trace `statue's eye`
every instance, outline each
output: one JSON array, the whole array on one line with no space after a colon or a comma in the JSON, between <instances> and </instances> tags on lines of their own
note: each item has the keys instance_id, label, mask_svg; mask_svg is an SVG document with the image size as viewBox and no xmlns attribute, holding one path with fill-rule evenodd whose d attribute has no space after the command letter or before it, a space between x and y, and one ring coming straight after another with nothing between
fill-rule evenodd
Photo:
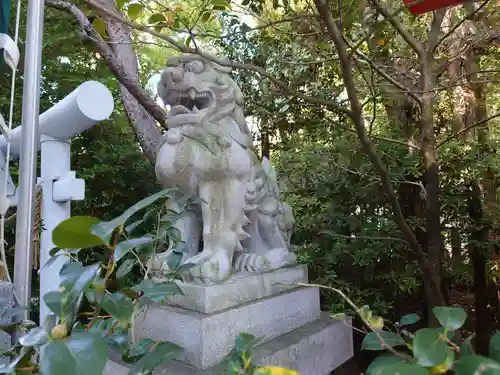
<instances>
[{"instance_id":1,"label":"statue's eye","mask_svg":"<svg viewBox=\"0 0 500 375\"><path fill-rule=\"evenodd\" d=\"M186 64L185 69L186 71L199 74L200 73L202 73L204 69L204 66L202 62L198 60L194 60Z\"/></svg>"}]
</instances>

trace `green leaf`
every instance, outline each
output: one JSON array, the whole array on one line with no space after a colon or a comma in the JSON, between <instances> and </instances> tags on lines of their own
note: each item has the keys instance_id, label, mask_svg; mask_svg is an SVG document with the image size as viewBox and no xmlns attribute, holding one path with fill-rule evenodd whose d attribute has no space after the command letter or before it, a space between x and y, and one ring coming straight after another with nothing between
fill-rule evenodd
<instances>
[{"instance_id":1,"label":"green leaf","mask_svg":"<svg viewBox=\"0 0 500 375\"><path fill-rule=\"evenodd\" d=\"M32 329L28 332L19 338L19 343L24 346L36 346L45 344L48 340L49 336L44 327L36 327Z\"/></svg>"},{"instance_id":2,"label":"green leaf","mask_svg":"<svg viewBox=\"0 0 500 375\"><path fill-rule=\"evenodd\" d=\"M429 371L422 367L415 364L400 362L402 363L389 364L385 366L382 366L371 374L382 375L429 375Z\"/></svg>"},{"instance_id":3,"label":"green leaf","mask_svg":"<svg viewBox=\"0 0 500 375\"><path fill-rule=\"evenodd\" d=\"M92 23L92 25L94 29L99 35L101 38L105 39L107 31L107 27L105 23L102 19L98 18L95 18Z\"/></svg>"},{"instance_id":4,"label":"green leaf","mask_svg":"<svg viewBox=\"0 0 500 375\"><path fill-rule=\"evenodd\" d=\"M73 249L88 248L103 245L103 240L91 232L91 227L101 221L97 218L85 216L74 216L61 222L52 232L52 242L58 247L62 249Z\"/></svg>"},{"instance_id":5,"label":"green leaf","mask_svg":"<svg viewBox=\"0 0 500 375\"><path fill-rule=\"evenodd\" d=\"M52 342L43 347L43 354L41 357L40 367L42 375L95 375L103 373L107 361L108 349L107 343L98 333L82 332L76 332L66 339Z\"/></svg>"},{"instance_id":6,"label":"green leaf","mask_svg":"<svg viewBox=\"0 0 500 375\"><path fill-rule=\"evenodd\" d=\"M150 280L144 280L134 287L133 290L144 293L142 296L153 301L158 302L163 301L165 297L170 296L179 295L183 295L182 291L178 285L174 281L161 283L154 283Z\"/></svg>"},{"instance_id":7,"label":"green leaf","mask_svg":"<svg viewBox=\"0 0 500 375\"><path fill-rule=\"evenodd\" d=\"M142 220L137 220L133 222L125 227L125 232L130 235L131 234L132 234L134 230L142 224L144 223L144 220L140 219Z\"/></svg>"},{"instance_id":8,"label":"green leaf","mask_svg":"<svg viewBox=\"0 0 500 375\"><path fill-rule=\"evenodd\" d=\"M129 297L119 291L110 295L105 295L102 302L102 307L110 314L119 322L120 326L125 328L129 327L131 322L134 308L133 301Z\"/></svg>"},{"instance_id":9,"label":"green leaf","mask_svg":"<svg viewBox=\"0 0 500 375\"><path fill-rule=\"evenodd\" d=\"M489 344L489 356L493 359L497 361L500 361L500 332L497 331L491 338Z\"/></svg>"},{"instance_id":10,"label":"green leaf","mask_svg":"<svg viewBox=\"0 0 500 375\"><path fill-rule=\"evenodd\" d=\"M403 359L402 359L391 354L383 354L374 359L368 367L366 371L366 375L381 375L383 370L386 366L400 363L404 363Z\"/></svg>"},{"instance_id":11,"label":"green leaf","mask_svg":"<svg viewBox=\"0 0 500 375\"><path fill-rule=\"evenodd\" d=\"M456 330L462 327L466 320L467 316L466 312L460 307L434 307L433 312L436 317L440 323L442 327L452 331Z\"/></svg>"},{"instance_id":12,"label":"green leaf","mask_svg":"<svg viewBox=\"0 0 500 375\"><path fill-rule=\"evenodd\" d=\"M120 260L126 255L133 249L153 242L154 238L150 236L143 236L145 237L135 238L123 241L117 244L114 251L114 262L118 262Z\"/></svg>"},{"instance_id":13,"label":"green leaf","mask_svg":"<svg viewBox=\"0 0 500 375\"><path fill-rule=\"evenodd\" d=\"M124 225L127 220L136 213L141 210L155 202L159 199L167 197L172 194L170 189L166 189L161 191L146 198L140 201L128 209L120 216L110 221L106 222L101 222L96 224L92 226L92 233L101 238L105 243L109 244L109 241L112 234L117 227Z\"/></svg>"},{"instance_id":14,"label":"green leaf","mask_svg":"<svg viewBox=\"0 0 500 375\"><path fill-rule=\"evenodd\" d=\"M257 339L254 335L246 333L241 333L236 337L235 341L234 348L237 352L241 353L245 353L249 351L249 350L253 348L258 340Z\"/></svg>"},{"instance_id":15,"label":"green leaf","mask_svg":"<svg viewBox=\"0 0 500 375\"><path fill-rule=\"evenodd\" d=\"M133 3L135 4L130 4L127 11L128 16L131 21L135 21L141 15L145 8L145 6L141 4L137 3Z\"/></svg>"},{"instance_id":16,"label":"green leaf","mask_svg":"<svg viewBox=\"0 0 500 375\"><path fill-rule=\"evenodd\" d=\"M49 252L49 255L52 257L56 255L61 249L57 247L52 248Z\"/></svg>"},{"instance_id":17,"label":"green leaf","mask_svg":"<svg viewBox=\"0 0 500 375\"><path fill-rule=\"evenodd\" d=\"M425 328L416 332L416 333L413 339L413 354L416 359L418 364L425 367L431 367L445 363L449 355L450 350L446 342L442 337L442 330L438 329Z\"/></svg>"},{"instance_id":18,"label":"green leaf","mask_svg":"<svg viewBox=\"0 0 500 375\"><path fill-rule=\"evenodd\" d=\"M66 257L66 255L53 255L55 256L51 256L45 263L42 268L43 269L47 267L49 267L54 263L60 259L60 257Z\"/></svg>"},{"instance_id":19,"label":"green leaf","mask_svg":"<svg viewBox=\"0 0 500 375\"><path fill-rule=\"evenodd\" d=\"M159 13L154 13L148 20L148 24L152 24L165 23L167 22L167 20L163 14Z\"/></svg>"},{"instance_id":20,"label":"green leaf","mask_svg":"<svg viewBox=\"0 0 500 375\"><path fill-rule=\"evenodd\" d=\"M134 343L131 347L127 353L129 357L135 357L142 356L149 352L153 345L154 345L154 341L150 339L140 339Z\"/></svg>"},{"instance_id":21,"label":"green leaf","mask_svg":"<svg viewBox=\"0 0 500 375\"><path fill-rule=\"evenodd\" d=\"M453 366L453 370L456 375L471 375L475 374L488 375L496 375L500 374L500 364L488 358L477 355L470 355L462 358L455 362Z\"/></svg>"},{"instance_id":22,"label":"green leaf","mask_svg":"<svg viewBox=\"0 0 500 375\"><path fill-rule=\"evenodd\" d=\"M117 8L121 11L124 6L128 1L129 0L116 0Z\"/></svg>"},{"instance_id":23,"label":"green leaf","mask_svg":"<svg viewBox=\"0 0 500 375\"><path fill-rule=\"evenodd\" d=\"M393 347L399 346L406 345L406 343L402 337L397 334L393 332L388 331L384 331L380 330L382 331L368 333L363 340L362 345L362 350L373 350L375 351L387 349L382 344L378 335L380 335L386 345Z\"/></svg>"},{"instance_id":24,"label":"green leaf","mask_svg":"<svg viewBox=\"0 0 500 375\"><path fill-rule=\"evenodd\" d=\"M61 292L57 291L47 292L43 297L43 299L46 305L56 316L61 317L62 313Z\"/></svg>"},{"instance_id":25,"label":"green leaf","mask_svg":"<svg viewBox=\"0 0 500 375\"><path fill-rule=\"evenodd\" d=\"M475 334L472 334L469 336L461 343L460 348L460 353L461 357L468 355L473 355L475 354L474 349L472 345L472 340L475 336ZM492 355L492 350L490 346L490 355ZM495 358L493 358L497 360L499 359ZM490 340L490 344L491 346L491 342Z\"/></svg>"},{"instance_id":26,"label":"green leaf","mask_svg":"<svg viewBox=\"0 0 500 375\"><path fill-rule=\"evenodd\" d=\"M118 279L120 279L124 277L131 271L135 264L135 260L133 259L125 259L119 267L116 273L117 280Z\"/></svg>"},{"instance_id":27,"label":"green leaf","mask_svg":"<svg viewBox=\"0 0 500 375\"><path fill-rule=\"evenodd\" d=\"M417 314L413 314L415 313L411 314L408 314L404 316L400 319L399 324L401 327L406 326L408 326L416 323L420 320L420 316Z\"/></svg>"},{"instance_id":28,"label":"green leaf","mask_svg":"<svg viewBox=\"0 0 500 375\"><path fill-rule=\"evenodd\" d=\"M183 254L182 252L178 252L174 250L171 250L168 255L167 253L166 259L167 265L170 270L177 270L177 269L180 265L182 260Z\"/></svg>"},{"instance_id":29,"label":"green leaf","mask_svg":"<svg viewBox=\"0 0 500 375\"><path fill-rule=\"evenodd\" d=\"M143 357L140 360L133 364L129 371L128 375L140 375L152 373L153 369L173 359L182 352L182 348L174 344L167 342L163 342L156 345L153 350L150 351Z\"/></svg>"},{"instance_id":30,"label":"green leaf","mask_svg":"<svg viewBox=\"0 0 500 375\"><path fill-rule=\"evenodd\" d=\"M76 304L84 290L94 281L100 268L100 263L84 267L78 263L70 263L64 265L60 272L61 282L60 284L61 288L61 319L65 321L73 321L76 317L79 306Z\"/></svg>"}]
</instances>

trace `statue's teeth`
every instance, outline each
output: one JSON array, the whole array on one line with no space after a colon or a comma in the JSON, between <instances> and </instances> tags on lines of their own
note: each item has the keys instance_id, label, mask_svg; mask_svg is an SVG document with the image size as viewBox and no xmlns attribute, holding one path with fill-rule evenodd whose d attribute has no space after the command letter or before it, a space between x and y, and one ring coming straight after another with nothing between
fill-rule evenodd
<instances>
[{"instance_id":1,"label":"statue's teeth","mask_svg":"<svg viewBox=\"0 0 500 375\"><path fill-rule=\"evenodd\" d=\"M195 104L193 107L193 108L192 112L196 113L200 111L199 110L196 106Z\"/></svg>"},{"instance_id":2,"label":"statue's teeth","mask_svg":"<svg viewBox=\"0 0 500 375\"><path fill-rule=\"evenodd\" d=\"M189 97L192 101L193 100L196 98L196 90L193 88L192 87L189 91Z\"/></svg>"}]
</instances>

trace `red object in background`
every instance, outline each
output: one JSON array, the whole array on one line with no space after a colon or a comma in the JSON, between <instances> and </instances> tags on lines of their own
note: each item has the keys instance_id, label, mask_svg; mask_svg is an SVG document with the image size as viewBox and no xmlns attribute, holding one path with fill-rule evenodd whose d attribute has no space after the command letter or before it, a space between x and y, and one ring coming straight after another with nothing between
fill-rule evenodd
<instances>
[{"instance_id":1,"label":"red object in background","mask_svg":"<svg viewBox=\"0 0 500 375\"><path fill-rule=\"evenodd\" d=\"M404 4L408 6L408 8L412 14L417 15L437 10L442 8L447 7L458 5L467 2L467 0L422 0L419 2L415 0L403 0ZM413 3L416 5L408 5Z\"/></svg>"}]
</instances>

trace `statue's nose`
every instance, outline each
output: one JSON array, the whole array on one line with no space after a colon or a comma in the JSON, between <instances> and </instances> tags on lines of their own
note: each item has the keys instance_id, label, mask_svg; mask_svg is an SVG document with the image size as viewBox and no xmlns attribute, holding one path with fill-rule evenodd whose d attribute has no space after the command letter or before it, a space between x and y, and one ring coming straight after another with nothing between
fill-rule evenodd
<instances>
[{"instance_id":1,"label":"statue's nose","mask_svg":"<svg viewBox=\"0 0 500 375\"><path fill-rule=\"evenodd\" d=\"M191 72L185 72L184 74L183 81L185 82L183 82L185 86L190 88L192 87L196 87L197 78L196 74L195 74Z\"/></svg>"}]
</instances>

